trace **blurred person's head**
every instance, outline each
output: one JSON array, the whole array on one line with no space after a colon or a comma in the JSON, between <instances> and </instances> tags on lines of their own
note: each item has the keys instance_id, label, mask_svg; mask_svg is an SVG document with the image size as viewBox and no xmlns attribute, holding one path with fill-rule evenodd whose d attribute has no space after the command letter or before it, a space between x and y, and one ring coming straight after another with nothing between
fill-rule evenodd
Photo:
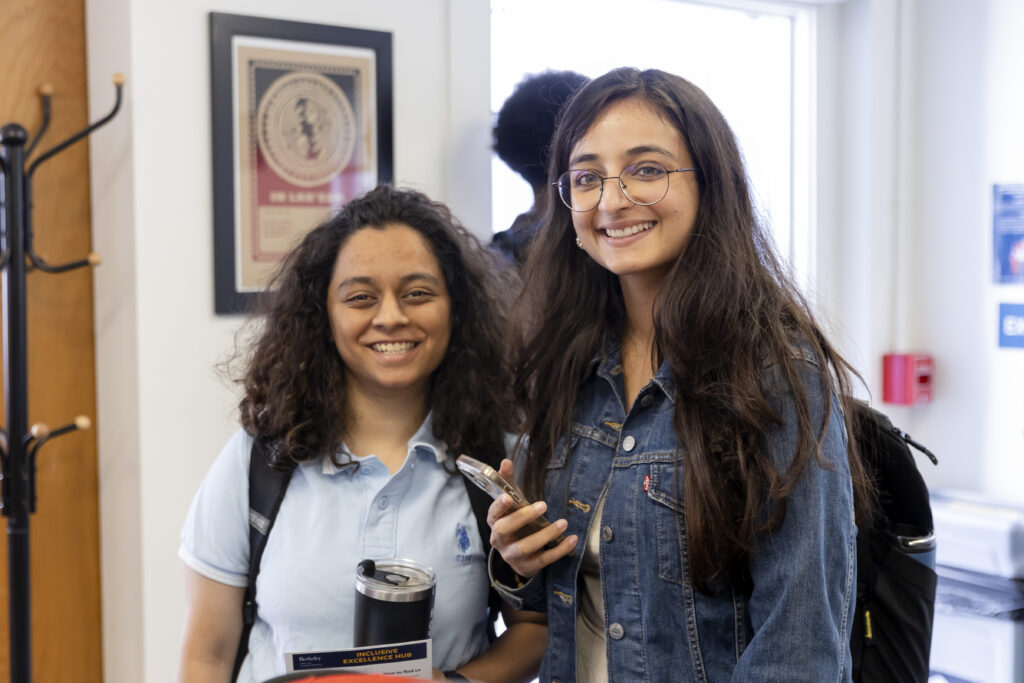
<instances>
[{"instance_id":1,"label":"blurred person's head","mask_svg":"<svg viewBox=\"0 0 1024 683\"><path fill-rule=\"evenodd\" d=\"M547 151L556 126L556 120L562 106L580 86L589 80L584 76L573 71L546 71L541 73L528 76L518 84L501 108L493 132L493 149L502 161L527 181L537 194L547 180Z\"/></svg>"}]
</instances>

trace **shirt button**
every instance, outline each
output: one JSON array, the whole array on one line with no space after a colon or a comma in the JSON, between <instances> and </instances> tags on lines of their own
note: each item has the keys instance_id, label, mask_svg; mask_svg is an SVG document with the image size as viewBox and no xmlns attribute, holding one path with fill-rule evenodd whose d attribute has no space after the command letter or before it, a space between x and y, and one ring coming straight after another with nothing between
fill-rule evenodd
<instances>
[{"instance_id":1,"label":"shirt button","mask_svg":"<svg viewBox=\"0 0 1024 683\"><path fill-rule=\"evenodd\" d=\"M389 499L386 497L382 497L378 502L378 508L381 510L386 510L389 505Z\"/></svg>"},{"instance_id":2,"label":"shirt button","mask_svg":"<svg viewBox=\"0 0 1024 683\"><path fill-rule=\"evenodd\" d=\"M610 542L613 538L613 531L610 526L602 526L601 533L601 539L605 542Z\"/></svg>"},{"instance_id":3,"label":"shirt button","mask_svg":"<svg viewBox=\"0 0 1024 683\"><path fill-rule=\"evenodd\" d=\"M608 633L610 637L616 640L621 639L624 635L624 630L622 626L618 623L614 623L609 626Z\"/></svg>"},{"instance_id":4,"label":"shirt button","mask_svg":"<svg viewBox=\"0 0 1024 683\"><path fill-rule=\"evenodd\" d=\"M653 403L653 399L651 395L647 394L642 397L640 401L641 407L647 408Z\"/></svg>"},{"instance_id":5,"label":"shirt button","mask_svg":"<svg viewBox=\"0 0 1024 683\"><path fill-rule=\"evenodd\" d=\"M626 436L623 440L622 445L623 449L628 452L632 451L634 449L636 442L635 438L632 436Z\"/></svg>"}]
</instances>

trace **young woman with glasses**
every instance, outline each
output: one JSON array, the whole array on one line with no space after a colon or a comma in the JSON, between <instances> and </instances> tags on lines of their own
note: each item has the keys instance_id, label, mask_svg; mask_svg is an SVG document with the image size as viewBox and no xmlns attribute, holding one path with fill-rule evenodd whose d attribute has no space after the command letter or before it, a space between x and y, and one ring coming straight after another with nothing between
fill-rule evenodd
<instances>
[{"instance_id":1,"label":"young woman with glasses","mask_svg":"<svg viewBox=\"0 0 1024 683\"><path fill-rule=\"evenodd\" d=\"M545 222L525 267L514 390L524 413L525 451L518 472L534 505L514 512L506 495L491 506L493 582L512 603L548 613L549 640L540 678L561 681L834 681L850 679L849 643L855 582L855 511L863 515L870 492L848 434L849 366L828 342L774 251L768 232L756 214L739 148L723 116L703 92L682 78L656 70L618 69L585 84L566 105L551 148ZM554 524L520 539L519 529L542 514ZM514 477L512 462L505 461L501 472Z\"/></svg>"}]
</instances>

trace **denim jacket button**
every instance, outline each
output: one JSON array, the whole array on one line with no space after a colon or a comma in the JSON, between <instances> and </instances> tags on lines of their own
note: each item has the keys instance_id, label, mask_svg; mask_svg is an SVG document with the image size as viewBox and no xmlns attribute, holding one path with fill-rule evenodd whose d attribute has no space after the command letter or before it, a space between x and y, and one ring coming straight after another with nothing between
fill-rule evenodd
<instances>
[{"instance_id":1,"label":"denim jacket button","mask_svg":"<svg viewBox=\"0 0 1024 683\"><path fill-rule=\"evenodd\" d=\"M636 444L636 439L632 436L627 436L623 439L622 446L625 451L629 452L633 450Z\"/></svg>"},{"instance_id":2,"label":"denim jacket button","mask_svg":"<svg viewBox=\"0 0 1024 683\"><path fill-rule=\"evenodd\" d=\"M602 526L601 533L601 537L602 541L606 542L610 542L613 538L613 531L610 526Z\"/></svg>"},{"instance_id":3,"label":"denim jacket button","mask_svg":"<svg viewBox=\"0 0 1024 683\"><path fill-rule=\"evenodd\" d=\"M650 394L646 394L641 398L640 403L641 407L645 408L650 407L653 402L653 398Z\"/></svg>"},{"instance_id":4,"label":"denim jacket button","mask_svg":"<svg viewBox=\"0 0 1024 683\"><path fill-rule=\"evenodd\" d=\"M624 630L622 626L618 623L614 623L609 626L608 633L610 637L616 640L621 639L624 635Z\"/></svg>"}]
</instances>

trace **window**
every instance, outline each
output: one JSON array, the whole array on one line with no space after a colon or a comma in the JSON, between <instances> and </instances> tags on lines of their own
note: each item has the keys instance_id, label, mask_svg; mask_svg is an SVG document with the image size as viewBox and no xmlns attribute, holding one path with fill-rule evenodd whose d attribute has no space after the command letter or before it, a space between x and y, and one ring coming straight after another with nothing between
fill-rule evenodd
<instances>
[{"instance_id":1,"label":"window","mask_svg":"<svg viewBox=\"0 0 1024 683\"><path fill-rule=\"evenodd\" d=\"M679 74L702 88L724 113L741 145L760 211L772 227L781 255L788 257L800 282L806 282L813 269L813 236L810 230L814 196L813 141L810 111L812 10L778 4L748 2L717 5L669 0L635 0L627 5L618 0L491 0L491 108L495 113L525 75L549 69L573 70L592 78L618 66L657 68ZM528 185L494 156L492 174L492 213L495 232L510 226L516 215L530 207L533 195Z\"/></svg>"}]
</instances>

